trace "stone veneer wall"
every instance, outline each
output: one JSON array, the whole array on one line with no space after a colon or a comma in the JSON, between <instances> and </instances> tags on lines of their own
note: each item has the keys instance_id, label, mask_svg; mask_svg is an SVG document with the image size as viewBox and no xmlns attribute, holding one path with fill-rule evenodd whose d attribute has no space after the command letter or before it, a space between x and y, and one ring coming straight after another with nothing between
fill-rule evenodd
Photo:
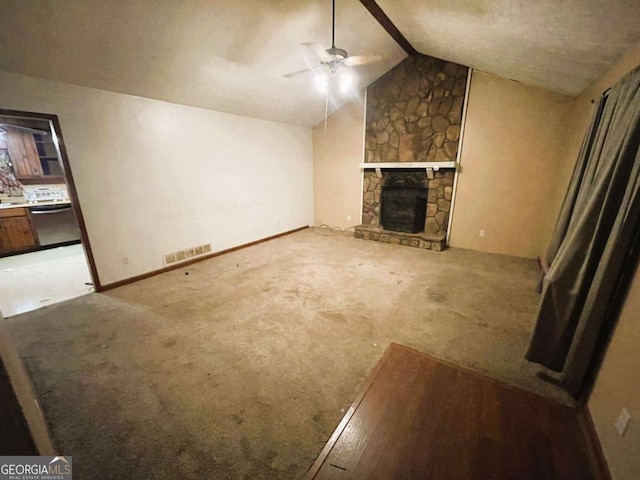
<instances>
[{"instance_id":1,"label":"stone veneer wall","mask_svg":"<svg viewBox=\"0 0 640 480\"><path fill-rule=\"evenodd\" d=\"M465 66L422 55L415 55L406 59L368 87L365 140L365 163L454 161L457 155L468 70ZM454 176L454 169L440 169L431 180L427 179L425 170L405 169L384 169L383 177L379 178L374 170L365 169L363 192L363 227L380 227L380 199L383 184L401 184L428 187L427 217L425 223L425 234L445 237L448 225Z\"/></svg>"},{"instance_id":2,"label":"stone veneer wall","mask_svg":"<svg viewBox=\"0 0 640 480\"><path fill-rule=\"evenodd\" d=\"M425 225L425 233L433 235L446 235L448 223L454 177L454 171L449 169L434 172L434 179L428 180L425 170L405 169L390 169L383 171L383 177L379 178L374 170L365 170L363 192L363 214L362 219L363 225L375 227L380 226L381 196L383 186L428 187L427 210Z\"/></svg>"},{"instance_id":3,"label":"stone veneer wall","mask_svg":"<svg viewBox=\"0 0 640 480\"><path fill-rule=\"evenodd\" d=\"M401 162L450 161L456 159L468 70L465 66L422 55L416 55L407 58L368 87L365 141L365 162Z\"/></svg>"}]
</instances>

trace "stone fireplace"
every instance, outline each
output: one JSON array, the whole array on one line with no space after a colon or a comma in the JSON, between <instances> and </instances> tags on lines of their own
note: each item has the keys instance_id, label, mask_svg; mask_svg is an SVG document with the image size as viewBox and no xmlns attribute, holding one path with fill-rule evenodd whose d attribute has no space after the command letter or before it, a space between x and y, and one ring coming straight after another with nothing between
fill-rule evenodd
<instances>
[{"instance_id":1,"label":"stone fireplace","mask_svg":"<svg viewBox=\"0 0 640 480\"><path fill-rule=\"evenodd\" d=\"M468 71L467 67L422 55L415 55L407 58L368 87L367 94L364 160L362 224L355 228L355 237L360 238L441 251L445 248L455 173Z\"/></svg>"},{"instance_id":2,"label":"stone fireplace","mask_svg":"<svg viewBox=\"0 0 640 480\"><path fill-rule=\"evenodd\" d=\"M433 178L429 179L425 169L403 168L381 170L382 177L378 176L375 170L366 169L364 174L363 197L363 223L355 228L355 236L359 238L399 244L440 251L444 249L453 188L454 172L451 168L434 172ZM388 190L392 197L400 192L400 211L392 204L391 214L397 214L395 219L384 218L389 214L386 195ZM411 224L413 232L406 228L397 228Z\"/></svg>"}]
</instances>

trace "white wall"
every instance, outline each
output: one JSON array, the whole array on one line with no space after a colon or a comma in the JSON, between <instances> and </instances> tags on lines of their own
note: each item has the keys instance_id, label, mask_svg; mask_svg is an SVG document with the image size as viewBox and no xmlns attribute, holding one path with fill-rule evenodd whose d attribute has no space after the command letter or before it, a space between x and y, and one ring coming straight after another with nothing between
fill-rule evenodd
<instances>
[{"instance_id":1,"label":"white wall","mask_svg":"<svg viewBox=\"0 0 640 480\"><path fill-rule=\"evenodd\" d=\"M219 251L310 224L313 218L312 129L228 114L7 73L0 72L0 108L54 114L58 115L97 267L100 281L104 285L164 267L162 254L210 242L214 251ZM123 265L122 257L129 258L129 265Z\"/></svg>"}]
</instances>

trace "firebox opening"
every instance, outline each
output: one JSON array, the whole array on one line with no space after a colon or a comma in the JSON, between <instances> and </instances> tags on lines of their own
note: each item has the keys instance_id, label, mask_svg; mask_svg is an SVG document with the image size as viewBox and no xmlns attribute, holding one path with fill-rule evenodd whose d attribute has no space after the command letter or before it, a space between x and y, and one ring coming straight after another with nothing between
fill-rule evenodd
<instances>
[{"instance_id":1,"label":"firebox opening","mask_svg":"<svg viewBox=\"0 0 640 480\"><path fill-rule=\"evenodd\" d=\"M400 232L413 233L423 232L425 227L425 223L427 203L427 188L383 187L381 197L381 224L383 229Z\"/></svg>"}]
</instances>

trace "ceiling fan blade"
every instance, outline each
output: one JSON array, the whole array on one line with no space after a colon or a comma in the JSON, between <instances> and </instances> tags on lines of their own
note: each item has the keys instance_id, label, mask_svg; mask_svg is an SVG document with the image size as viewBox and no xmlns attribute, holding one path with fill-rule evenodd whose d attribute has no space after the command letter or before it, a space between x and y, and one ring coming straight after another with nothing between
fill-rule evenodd
<instances>
[{"instance_id":1,"label":"ceiling fan blade","mask_svg":"<svg viewBox=\"0 0 640 480\"><path fill-rule=\"evenodd\" d=\"M324 71L326 72L329 69L325 66L321 65L321 66L307 68L307 69L297 71L282 75L284 76L282 77L289 78L307 73L314 74Z\"/></svg>"},{"instance_id":2,"label":"ceiling fan blade","mask_svg":"<svg viewBox=\"0 0 640 480\"><path fill-rule=\"evenodd\" d=\"M359 55L355 56L349 57L344 60L344 64L350 66L356 66L373 63L377 62L381 60L381 55Z\"/></svg>"},{"instance_id":3,"label":"ceiling fan blade","mask_svg":"<svg viewBox=\"0 0 640 480\"><path fill-rule=\"evenodd\" d=\"M309 62L315 63L322 62L327 62L331 60L331 56L327 52L320 44L311 42L301 43L300 46L301 50L305 59Z\"/></svg>"},{"instance_id":4,"label":"ceiling fan blade","mask_svg":"<svg viewBox=\"0 0 640 480\"><path fill-rule=\"evenodd\" d=\"M313 71L313 69L308 68L306 69L305 69L289 73L283 75L284 78L289 78L295 76L301 75L302 74L309 73Z\"/></svg>"}]
</instances>

